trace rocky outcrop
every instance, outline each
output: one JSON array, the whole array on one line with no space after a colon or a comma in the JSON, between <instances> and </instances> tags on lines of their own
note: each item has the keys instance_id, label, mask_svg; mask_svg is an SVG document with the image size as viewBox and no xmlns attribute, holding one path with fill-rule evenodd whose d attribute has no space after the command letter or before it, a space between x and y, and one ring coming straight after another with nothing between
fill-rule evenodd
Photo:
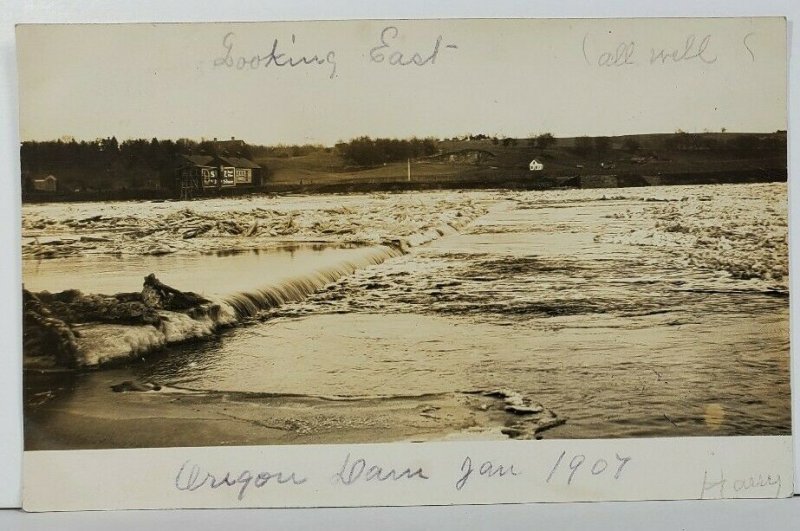
<instances>
[{"instance_id":1,"label":"rocky outcrop","mask_svg":"<svg viewBox=\"0 0 800 531\"><path fill-rule=\"evenodd\" d=\"M211 302L209 300L193 292L183 292L160 282L152 273L145 277L143 289L141 295L143 303L152 308L162 309L174 311L185 311Z\"/></svg>"},{"instance_id":2,"label":"rocky outcrop","mask_svg":"<svg viewBox=\"0 0 800 531\"><path fill-rule=\"evenodd\" d=\"M111 295L85 294L77 290L68 290L57 293L44 292L33 293L23 288L23 342L24 366L29 369L74 368L95 364L92 357L83 352L81 338L86 334L90 338L98 327L106 331L126 331L139 328L150 330L158 336L170 337L175 335L176 319L180 318L191 323L195 320L213 317L219 309L217 305L197 294L178 290L160 282L153 273L145 278L142 292Z\"/></svg>"},{"instance_id":3,"label":"rocky outcrop","mask_svg":"<svg viewBox=\"0 0 800 531\"><path fill-rule=\"evenodd\" d=\"M156 325L160 324L161 319L154 306L147 304L140 293L123 293L111 296L92 294L84 294L78 290L68 290L58 293L40 292L34 296L48 309L53 316L70 323L81 323L98 322L124 324L149 324Z\"/></svg>"},{"instance_id":4,"label":"rocky outcrop","mask_svg":"<svg viewBox=\"0 0 800 531\"><path fill-rule=\"evenodd\" d=\"M110 388L115 392L137 392L160 391L162 386L154 382L144 382L127 380L117 384L111 385Z\"/></svg>"},{"instance_id":5,"label":"rocky outcrop","mask_svg":"<svg viewBox=\"0 0 800 531\"><path fill-rule=\"evenodd\" d=\"M78 350L75 333L67 323L60 319L53 317L50 311L37 296L28 291L23 289L23 349L26 365L32 364L43 368L56 366L70 368L75 366L76 355Z\"/></svg>"}]
</instances>

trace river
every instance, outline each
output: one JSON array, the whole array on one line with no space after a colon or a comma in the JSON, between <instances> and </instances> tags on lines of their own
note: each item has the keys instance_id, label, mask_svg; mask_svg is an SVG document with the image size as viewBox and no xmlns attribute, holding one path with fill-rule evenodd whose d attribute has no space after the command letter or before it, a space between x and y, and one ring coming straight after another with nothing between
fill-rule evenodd
<instances>
[{"instance_id":1,"label":"river","mask_svg":"<svg viewBox=\"0 0 800 531\"><path fill-rule=\"evenodd\" d=\"M486 213L461 229L338 276L307 297L276 305L206 341L169 346L144 359L113 370L113 378L150 380L195 391L380 399L497 389L532 397L567 421L547 433L547 437L580 438L790 434L788 264L785 183L537 192L471 192L463 195L486 207ZM25 286L32 290L78 288L88 292L135 291L149 271L179 288L221 294L261 284L283 284L367 251L370 247L331 241L314 245L283 242L257 252L88 259L76 257L24 261ZM110 372L98 370L71 381L70 386L104 387ZM432 206L441 193L417 193L414 200ZM58 408L57 392L46 407ZM47 207L26 206L26 214ZM358 201L358 196L342 196L344 202ZM336 203L334 195L319 200Z\"/></svg>"}]
</instances>

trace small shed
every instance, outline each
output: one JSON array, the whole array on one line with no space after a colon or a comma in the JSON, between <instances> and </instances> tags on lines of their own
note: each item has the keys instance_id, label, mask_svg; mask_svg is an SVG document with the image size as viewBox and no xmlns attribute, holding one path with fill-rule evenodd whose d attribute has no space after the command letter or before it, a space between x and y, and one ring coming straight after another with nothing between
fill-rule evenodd
<instances>
[{"instance_id":1,"label":"small shed","mask_svg":"<svg viewBox=\"0 0 800 531\"><path fill-rule=\"evenodd\" d=\"M544 165L536 159L534 159L530 162L529 167L530 171L540 171L544 169Z\"/></svg>"},{"instance_id":2,"label":"small shed","mask_svg":"<svg viewBox=\"0 0 800 531\"><path fill-rule=\"evenodd\" d=\"M33 188L35 191L48 192L57 192L57 178L53 175L49 175L41 179L37 179L33 180Z\"/></svg>"}]
</instances>

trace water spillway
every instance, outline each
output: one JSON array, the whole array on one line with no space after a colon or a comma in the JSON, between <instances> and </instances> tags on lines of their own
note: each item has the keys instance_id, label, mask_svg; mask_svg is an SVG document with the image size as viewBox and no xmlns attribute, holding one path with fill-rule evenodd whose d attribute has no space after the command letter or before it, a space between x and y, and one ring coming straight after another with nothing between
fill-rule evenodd
<instances>
[{"instance_id":1,"label":"water spillway","mask_svg":"<svg viewBox=\"0 0 800 531\"><path fill-rule=\"evenodd\" d=\"M254 252L196 256L148 257L130 271L119 269L113 261L87 259L46 261L28 267L39 267L38 274L27 277L30 281L26 287L34 291L62 291L69 288L100 285L106 293L133 293L141 286L142 270L155 271L157 277L167 279L166 283L179 290L198 292L210 302L187 311L157 310L157 322L140 323L97 321L93 319L71 322L75 354L70 365L77 367L91 367L139 357L170 344L212 336L222 327L231 326L287 303L298 302L346 275L403 254L399 247L390 245L336 247L330 245L306 244ZM40 354L33 365L25 364L31 368L39 368L43 358Z\"/></svg>"},{"instance_id":2,"label":"water spillway","mask_svg":"<svg viewBox=\"0 0 800 531\"><path fill-rule=\"evenodd\" d=\"M401 250L394 247L382 245L374 247L365 248L363 252L351 258L313 270L301 275L293 276L246 291L240 291L223 297L222 302L233 309L237 320L255 316L262 310L271 309L287 303L300 301L329 284L364 267L380 264L386 260L403 254Z\"/></svg>"}]
</instances>

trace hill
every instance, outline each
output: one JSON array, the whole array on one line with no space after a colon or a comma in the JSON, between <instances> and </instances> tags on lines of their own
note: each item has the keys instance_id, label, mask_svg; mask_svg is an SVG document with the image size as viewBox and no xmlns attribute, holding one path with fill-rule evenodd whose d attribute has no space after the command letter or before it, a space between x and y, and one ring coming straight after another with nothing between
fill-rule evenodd
<instances>
[{"instance_id":1,"label":"hill","mask_svg":"<svg viewBox=\"0 0 800 531\"><path fill-rule=\"evenodd\" d=\"M264 168L261 192L339 192L445 188L454 189L487 188L533 189L559 187L607 187L698 183L779 181L787 178L787 138L785 130L767 134L741 133L684 133L631 135L612 137L587 137L555 138L547 134L532 138L495 138L484 135L446 139L373 139L362 137L334 146L252 146L235 139L238 156L248 157ZM114 137L90 142L24 142L21 147L23 201L138 199L173 197L177 162L183 154L203 154L216 147L213 141L137 139L117 143ZM58 192L34 190L34 182L52 174L58 178ZM529 165L534 158L544 165L542 171L531 171ZM207 194L244 193L236 190L208 189Z\"/></svg>"},{"instance_id":2,"label":"hill","mask_svg":"<svg viewBox=\"0 0 800 531\"><path fill-rule=\"evenodd\" d=\"M355 166L344 159L339 150L329 148L298 157L262 157L255 160L266 167L271 175L266 188L275 191L295 190L320 191L386 189L467 188L507 187L512 188L537 188L580 185L581 177L598 176L615 176L628 185L660 183L726 182L786 180L786 134L714 133L689 134L680 133L633 135L611 137L578 137L553 139L547 147L537 147L536 139L453 139L437 141L437 154L410 160L411 178L409 182L407 161L391 162L375 166ZM543 163L544 171L532 172L528 166L534 158Z\"/></svg>"}]
</instances>

